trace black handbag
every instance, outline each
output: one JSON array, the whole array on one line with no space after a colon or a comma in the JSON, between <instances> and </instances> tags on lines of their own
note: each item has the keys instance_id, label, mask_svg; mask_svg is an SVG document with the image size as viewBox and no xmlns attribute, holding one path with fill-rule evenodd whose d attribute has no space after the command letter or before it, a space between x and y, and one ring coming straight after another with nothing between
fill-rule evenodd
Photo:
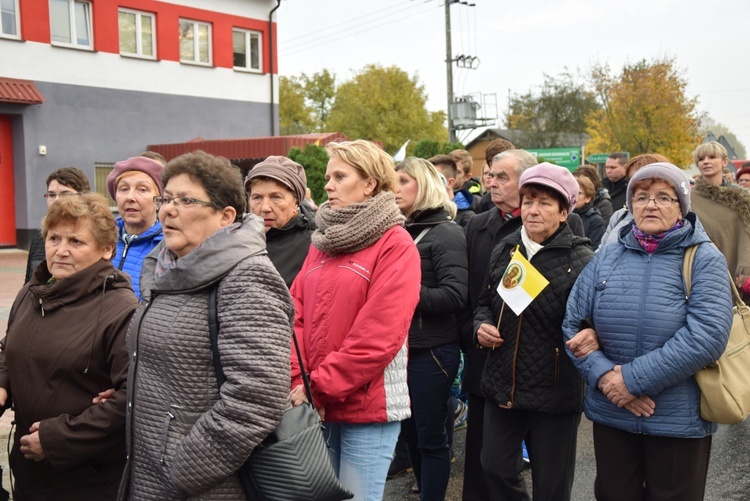
<instances>
[{"instance_id":1,"label":"black handbag","mask_svg":"<svg viewBox=\"0 0 750 501\"><path fill-rule=\"evenodd\" d=\"M313 406L309 378L305 371L297 339L293 332L294 343L307 396L310 403L293 407L285 412L277 428L260 444L253 451L238 473L246 499L252 501L340 501L353 498L354 494L341 484L334 471L324 437L319 415ZM222 369L218 348L217 283L208 289L208 311L211 348L219 389L226 380Z\"/></svg>"}]
</instances>

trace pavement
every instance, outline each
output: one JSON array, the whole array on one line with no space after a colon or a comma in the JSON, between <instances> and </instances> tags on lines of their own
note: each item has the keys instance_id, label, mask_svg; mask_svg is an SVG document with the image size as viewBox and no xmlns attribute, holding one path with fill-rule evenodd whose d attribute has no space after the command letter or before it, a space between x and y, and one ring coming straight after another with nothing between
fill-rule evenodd
<instances>
[{"instance_id":1,"label":"pavement","mask_svg":"<svg viewBox=\"0 0 750 501\"><path fill-rule=\"evenodd\" d=\"M736 425L721 425L713 441L705 501L750 501L750 420ZM18 291L23 284L27 255L25 251L13 249L0 249L0 332L5 332L9 311ZM591 423L584 417L579 428L575 478L572 501L594 501L593 488L595 468ZM463 481L465 430L459 430L454 435L455 462L452 469L446 501L460 501ZM411 488L415 481L412 473L404 473L387 482L384 501L419 501L419 495L411 492ZM0 465L3 469L3 486L9 487L7 453L7 439L13 415L12 411L8 411L0 419ZM530 468L524 471L529 489L531 485Z\"/></svg>"}]
</instances>

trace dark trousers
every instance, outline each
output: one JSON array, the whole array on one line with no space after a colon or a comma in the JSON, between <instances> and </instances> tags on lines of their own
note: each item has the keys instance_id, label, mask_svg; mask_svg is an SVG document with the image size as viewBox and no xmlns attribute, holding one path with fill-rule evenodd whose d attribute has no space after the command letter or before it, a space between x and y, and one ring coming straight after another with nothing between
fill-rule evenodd
<instances>
[{"instance_id":1,"label":"dark trousers","mask_svg":"<svg viewBox=\"0 0 750 501\"><path fill-rule=\"evenodd\" d=\"M593 432L597 472L595 483L595 496L598 501L637 501L641 500L656 501L676 500L683 501L703 501L708 469L712 437L694 438L681 438L644 435L631 433L600 424L594 423Z\"/></svg>"},{"instance_id":2,"label":"dark trousers","mask_svg":"<svg viewBox=\"0 0 750 501\"><path fill-rule=\"evenodd\" d=\"M407 377L412 407L412 417L402 423L402 431L408 445L411 463L421 491L420 495L422 500L444 500L449 479L451 466L449 440L446 430L446 422L449 414L453 416L453 408L449 409L450 389L457 372L460 358L458 342L427 349L410 349L407 371Z\"/></svg>"},{"instance_id":3,"label":"dark trousers","mask_svg":"<svg viewBox=\"0 0 750 501\"><path fill-rule=\"evenodd\" d=\"M481 462L481 456L483 437L485 398L468 392L468 410L465 446L464 480L462 494L462 501L485 501L489 499L489 494Z\"/></svg>"},{"instance_id":4,"label":"dark trousers","mask_svg":"<svg viewBox=\"0 0 750 501\"><path fill-rule=\"evenodd\" d=\"M523 477L522 442L527 433L534 439L526 443L531 462L533 495L534 501L570 501L574 476L577 438L577 431L581 417L581 413L563 414L550 414L532 411L502 409L488 401L485 406L484 423L484 443L480 457L490 494L487 499L498 501L526 501L530 499Z\"/></svg>"}]
</instances>

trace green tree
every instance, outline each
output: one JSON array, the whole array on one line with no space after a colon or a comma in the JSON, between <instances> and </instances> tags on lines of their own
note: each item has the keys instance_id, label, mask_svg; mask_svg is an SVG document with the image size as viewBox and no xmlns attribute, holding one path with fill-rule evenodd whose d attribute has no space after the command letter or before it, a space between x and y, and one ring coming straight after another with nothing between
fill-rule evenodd
<instances>
[{"instance_id":1,"label":"green tree","mask_svg":"<svg viewBox=\"0 0 750 501\"><path fill-rule=\"evenodd\" d=\"M306 102L313 109L314 130L317 132L324 132L328 130L327 124L331 108L336 94L335 75L331 73L326 68L310 76L302 75L301 79L304 83L304 90Z\"/></svg>"},{"instance_id":2,"label":"green tree","mask_svg":"<svg viewBox=\"0 0 750 501\"><path fill-rule=\"evenodd\" d=\"M340 132L352 139L365 139L381 142L386 152L393 153L408 139L417 142L424 139L444 142L447 138L444 112L429 112L426 108L426 96L423 85L420 85L416 76L410 77L406 72L395 66L385 68L378 65L368 65L350 80L343 83L338 87L335 100L329 116L328 129Z\"/></svg>"},{"instance_id":3,"label":"green tree","mask_svg":"<svg viewBox=\"0 0 750 501\"><path fill-rule=\"evenodd\" d=\"M626 64L619 75L613 75L607 65L594 65L591 71L591 79L602 108L587 115L587 130L591 136L586 150L594 152L628 151L633 156L644 153L661 153L677 165L686 166L692 162L692 151L700 141L698 126L700 118L696 110L697 98L686 95L687 81L672 57L650 61L643 60L634 64Z\"/></svg>"},{"instance_id":4,"label":"green tree","mask_svg":"<svg viewBox=\"0 0 750 501\"><path fill-rule=\"evenodd\" d=\"M442 145L442 154L448 154L452 151L453 151L457 149L465 149L464 145L462 143L458 142L447 142Z\"/></svg>"},{"instance_id":5,"label":"green tree","mask_svg":"<svg viewBox=\"0 0 750 501\"><path fill-rule=\"evenodd\" d=\"M279 130L281 135L288 135L310 133L314 130L313 108L306 102L304 81L296 77L289 77L281 76L279 79Z\"/></svg>"},{"instance_id":6,"label":"green tree","mask_svg":"<svg viewBox=\"0 0 750 501\"><path fill-rule=\"evenodd\" d=\"M557 78L544 74L544 83L539 91L530 91L524 94L511 96L509 106L510 110L506 118L506 128L519 130L518 145L523 147L550 148L571 146L580 142L579 137L586 132L586 116L599 109L595 94L566 71Z\"/></svg>"},{"instance_id":7,"label":"green tree","mask_svg":"<svg viewBox=\"0 0 750 501\"><path fill-rule=\"evenodd\" d=\"M414 148L413 152L413 156L420 158L427 159L437 155L440 153L440 144L436 141L426 140L422 140L417 143Z\"/></svg>"},{"instance_id":8,"label":"green tree","mask_svg":"<svg viewBox=\"0 0 750 501\"><path fill-rule=\"evenodd\" d=\"M323 147L312 144L308 144L303 151L296 147L291 148L287 156L304 167L307 180L307 184L317 205L328 199L324 187L326 183L325 176L328 161L328 157Z\"/></svg>"}]
</instances>

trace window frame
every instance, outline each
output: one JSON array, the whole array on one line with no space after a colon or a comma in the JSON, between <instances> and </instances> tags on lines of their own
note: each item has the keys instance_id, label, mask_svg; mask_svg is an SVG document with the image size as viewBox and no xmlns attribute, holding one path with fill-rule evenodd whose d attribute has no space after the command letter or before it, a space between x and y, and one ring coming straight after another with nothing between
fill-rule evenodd
<instances>
[{"instance_id":1,"label":"window frame","mask_svg":"<svg viewBox=\"0 0 750 501\"><path fill-rule=\"evenodd\" d=\"M122 35L119 23L119 17L120 13L134 14L136 17L135 25L136 31L136 53L123 52L121 48L119 53L121 56L142 59L157 60L157 35L156 14L151 12L142 11L123 7L118 7L118 45ZM147 55L143 53L142 38L142 17L150 17L152 24L152 55Z\"/></svg>"},{"instance_id":2,"label":"window frame","mask_svg":"<svg viewBox=\"0 0 750 501\"><path fill-rule=\"evenodd\" d=\"M185 18L179 18L178 23L178 32L181 33L181 24L184 22L193 24L193 31L194 35L193 42L194 60L187 60L182 58L181 50L182 42L181 35L178 40L178 44L180 51L180 63L185 64L209 67L213 67L213 27L211 22L207 21L200 21L195 19ZM203 62L197 59L199 56L199 37L195 36L198 30L197 29L200 25L204 25L208 27L208 62Z\"/></svg>"},{"instance_id":3,"label":"window frame","mask_svg":"<svg viewBox=\"0 0 750 501\"><path fill-rule=\"evenodd\" d=\"M232 41L233 63L233 69L237 71L256 73L263 73L263 39L262 32L245 28L234 27L232 30ZM245 39L246 59L246 66L234 66L234 34L235 32L244 34ZM251 46L250 41L252 35L257 35L258 39L258 68L254 68L249 65L251 59L250 56L250 48Z\"/></svg>"},{"instance_id":4,"label":"window frame","mask_svg":"<svg viewBox=\"0 0 750 501\"><path fill-rule=\"evenodd\" d=\"M2 26L1 11L0 12L0 38L3 38L17 40L21 40L20 12L19 0L12 0L13 4L15 21L15 29L16 33L15 35L6 33L2 30Z\"/></svg>"},{"instance_id":5,"label":"window frame","mask_svg":"<svg viewBox=\"0 0 750 501\"><path fill-rule=\"evenodd\" d=\"M70 43L54 41L51 34L52 18L52 10L50 7L50 44L55 46L92 51L94 50L93 17L93 2L90 0L67 0L69 11L69 30L71 42ZM77 36L75 22L75 4L83 4L87 6L87 25L90 44L84 45L77 43ZM50 5L52 0L47 3Z\"/></svg>"}]
</instances>

